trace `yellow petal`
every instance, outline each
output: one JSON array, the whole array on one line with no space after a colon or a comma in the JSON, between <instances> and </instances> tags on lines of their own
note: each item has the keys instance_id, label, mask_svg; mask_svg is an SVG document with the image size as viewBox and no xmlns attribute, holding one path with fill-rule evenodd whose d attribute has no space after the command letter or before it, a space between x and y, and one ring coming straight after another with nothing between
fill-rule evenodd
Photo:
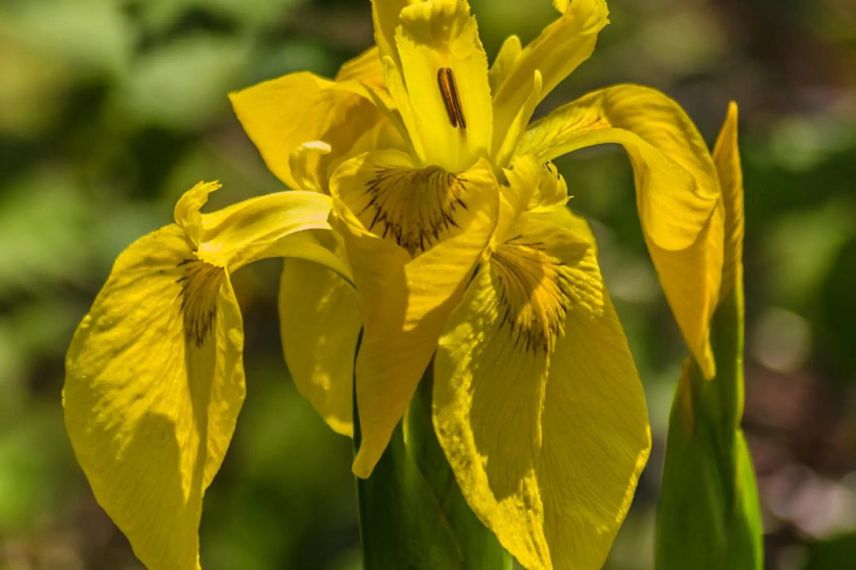
<instances>
[{"instance_id":1,"label":"yellow petal","mask_svg":"<svg viewBox=\"0 0 856 570\"><path fill-rule=\"evenodd\" d=\"M400 14L402 9L418 0L372 0L372 12L374 35L381 57L390 57L397 64L399 61L397 51L395 44L395 31L399 24Z\"/></svg>"},{"instance_id":2,"label":"yellow petal","mask_svg":"<svg viewBox=\"0 0 856 570\"><path fill-rule=\"evenodd\" d=\"M723 257L723 210L721 204L717 203L709 221L703 227L695 243L683 250L675 251L663 249L646 237L646 243L673 315L686 343L706 378L713 378L715 374L715 364L709 340L710 323L720 292Z\"/></svg>"},{"instance_id":3,"label":"yellow petal","mask_svg":"<svg viewBox=\"0 0 856 570\"><path fill-rule=\"evenodd\" d=\"M353 408L353 374L357 340L362 323L355 291L340 276L317 264L299 260L287 260L283 271L279 295L280 332L286 362L299 393L309 400L327 424L339 434L353 436L352 412Z\"/></svg>"},{"instance_id":4,"label":"yellow petal","mask_svg":"<svg viewBox=\"0 0 856 570\"><path fill-rule=\"evenodd\" d=\"M517 237L498 248L470 286L445 328L434 364L434 422L437 435L470 507L525 569L599 569L629 507L638 477L648 456L650 441L644 396L624 335L604 287L597 266L592 238L581 222L563 209L522 216L514 233Z\"/></svg>"},{"instance_id":5,"label":"yellow petal","mask_svg":"<svg viewBox=\"0 0 856 570\"><path fill-rule=\"evenodd\" d=\"M524 136L518 151L532 153L544 161L580 148L605 143L621 143L629 155L635 174L639 215L646 241L668 300L683 336L705 374L710 377L715 369L708 341L709 322L719 294L722 263L722 218L717 173L705 144L694 125L677 103L655 90L633 85L620 85L591 93L560 108L531 126Z\"/></svg>"},{"instance_id":6,"label":"yellow petal","mask_svg":"<svg viewBox=\"0 0 856 570\"><path fill-rule=\"evenodd\" d=\"M385 57L383 61L386 84L393 102L394 110L388 110L392 117L391 124L395 126L399 136L406 143L401 147L391 147L406 151L413 156L420 157L425 155L421 137L413 136L408 132L408 125L416 125L416 120L413 109L410 103L408 93L399 69L392 57ZM378 148L391 148L383 146Z\"/></svg>"},{"instance_id":7,"label":"yellow petal","mask_svg":"<svg viewBox=\"0 0 856 570\"><path fill-rule=\"evenodd\" d=\"M498 88L513 69L523 49L518 36L507 36L499 48L499 51L493 61L488 72L488 79L490 82L490 92L495 93Z\"/></svg>"},{"instance_id":8,"label":"yellow petal","mask_svg":"<svg viewBox=\"0 0 856 570\"><path fill-rule=\"evenodd\" d=\"M527 127L535 108L542 98L543 82L540 71L536 70L533 75L530 88L526 98L522 103L518 111L501 140L496 142L501 144L495 152L494 161L498 166L503 167L508 164L516 150L520 139Z\"/></svg>"},{"instance_id":9,"label":"yellow petal","mask_svg":"<svg viewBox=\"0 0 856 570\"><path fill-rule=\"evenodd\" d=\"M347 87L354 84L364 86L383 100L389 102L389 94L385 84L384 73L380 51L377 46L373 46L357 56L343 64L335 77L336 82ZM356 89L357 94L361 92Z\"/></svg>"},{"instance_id":10,"label":"yellow petal","mask_svg":"<svg viewBox=\"0 0 856 570\"><path fill-rule=\"evenodd\" d=\"M360 226L413 255L418 255L450 236L458 234L473 217L472 204L481 204L488 192L496 199L495 179L489 164L484 159L469 170L453 173L436 166L422 168L415 165L411 157L398 151L383 150L367 153L348 161L337 170L331 185L335 199L341 200L359 221Z\"/></svg>"},{"instance_id":11,"label":"yellow petal","mask_svg":"<svg viewBox=\"0 0 856 570\"><path fill-rule=\"evenodd\" d=\"M199 525L203 494L219 467L231 439L237 415L244 397L244 376L241 363L243 337L240 313L225 270L194 259L192 244L180 227L172 225L141 238L119 256L110 277L74 336L66 358L66 384L63 391L66 426L78 460L90 482L96 499L128 538L137 557L151 569L191 569L197 567Z\"/></svg>"},{"instance_id":12,"label":"yellow petal","mask_svg":"<svg viewBox=\"0 0 856 570\"><path fill-rule=\"evenodd\" d=\"M530 204L530 208L543 207L549 207L567 204L570 198L566 181L557 168L552 162L543 162L544 175L536 193L532 196L534 201Z\"/></svg>"},{"instance_id":13,"label":"yellow petal","mask_svg":"<svg viewBox=\"0 0 856 570\"><path fill-rule=\"evenodd\" d=\"M183 229L190 240L196 246L204 240L204 231L200 209L207 203L209 195L222 187L218 181L210 182L200 181L180 197L175 206L173 215L175 222Z\"/></svg>"},{"instance_id":14,"label":"yellow petal","mask_svg":"<svg viewBox=\"0 0 856 570\"><path fill-rule=\"evenodd\" d=\"M515 35L511 35L504 40L489 70L489 80L492 93L495 93L506 77L514 67L522 51L522 46L519 37Z\"/></svg>"},{"instance_id":15,"label":"yellow petal","mask_svg":"<svg viewBox=\"0 0 856 570\"><path fill-rule=\"evenodd\" d=\"M510 167L504 170L506 181L500 192L500 214L496 229L492 238L492 245L497 246L514 237L511 233L517 230L516 226L520 216L528 210L546 177L544 166L533 157L525 155L517 155Z\"/></svg>"},{"instance_id":16,"label":"yellow petal","mask_svg":"<svg viewBox=\"0 0 856 570\"><path fill-rule=\"evenodd\" d=\"M541 34L520 52L513 63L509 62L512 54L506 54L503 64L503 78L497 82L493 97L494 121L494 134L493 147L495 151L501 148L509 127L523 108L532 90L532 83L536 70L541 74L542 86L538 101L544 98L566 77L591 55L594 49L598 33L608 22L608 10L604 0L575 0L568 5L564 2L565 8L561 17L543 30ZM528 110L522 121L524 126L531 117L532 110Z\"/></svg>"},{"instance_id":17,"label":"yellow petal","mask_svg":"<svg viewBox=\"0 0 856 570\"><path fill-rule=\"evenodd\" d=\"M328 175L332 168L347 156L355 154L352 150L364 134L381 121L384 116L369 99L355 92L357 85L350 82L337 83L306 72L300 72L263 82L229 95L235 112L248 135L258 149L271 171L290 188L300 188L291 171L290 155L304 143L316 141L327 143L332 150L316 163L312 176L319 188L326 188Z\"/></svg>"},{"instance_id":18,"label":"yellow petal","mask_svg":"<svg viewBox=\"0 0 856 570\"><path fill-rule=\"evenodd\" d=\"M393 90L392 94L398 108L409 107L411 111L402 114L411 138L419 139L413 146L421 150L422 166L436 165L451 171L459 171L469 167L480 157L489 155L492 135L492 114L487 59L479 37L475 19L471 16L468 3L456 0L431 0L406 6L401 12L395 38L400 61L400 70L407 93L405 100Z\"/></svg>"},{"instance_id":19,"label":"yellow petal","mask_svg":"<svg viewBox=\"0 0 856 570\"><path fill-rule=\"evenodd\" d=\"M251 262L270 257L283 257L282 249L294 250L286 243L294 234L311 230L331 230L328 220L332 203L330 196L314 192L298 191L287 191L251 198L209 214L200 214L201 234L198 252L199 258L214 265L226 267L233 271Z\"/></svg>"},{"instance_id":20,"label":"yellow petal","mask_svg":"<svg viewBox=\"0 0 856 570\"><path fill-rule=\"evenodd\" d=\"M288 159L291 177L293 178L295 187L305 190L317 192L327 192L326 188L322 186L323 180L318 177L318 173L323 169L322 163L327 155L333 151L330 145L322 141L312 141L303 143L290 152Z\"/></svg>"},{"instance_id":21,"label":"yellow petal","mask_svg":"<svg viewBox=\"0 0 856 570\"><path fill-rule=\"evenodd\" d=\"M655 89L632 85L619 85L590 93L577 100L562 106L529 127L517 151L521 153L531 153L544 160L549 160L578 149L599 144L614 143L622 144L628 153L635 172L637 189L637 204L645 233L661 247L672 250L684 249L696 240L700 231L710 217L719 196L716 171L705 144L693 123L677 103Z\"/></svg>"},{"instance_id":22,"label":"yellow petal","mask_svg":"<svg viewBox=\"0 0 856 570\"><path fill-rule=\"evenodd\" d=\"M727 116L717 139L713 154L721 186L725 219L725 245L722 287L720 294L720 299L726 298L734 289L735 283L742 279L742 257L744 230L743 179L738 146L738 110L736 102L730 102Z\"/></svg>"},{"instance_id":23,"label":"yellow petal","mask_svg":"<svg viewBox=\"0 0 856 570\"><path fill-rule=\"evenodd\" d=\"M529 155L517 155L509 168L504 170L506 182L500 190L500 214L496 229L492 238L492 246L497 246L514 237L518 234L517 222L524 213L533 212L545 215L564 211L564 207L568 200L567 187L564 179L552 163L543 163Z\"/></svg>"},{"instance_id":24,"label":"yellow petal","mask_svg":"<svg viewBox=\"0 0 856 570\"><path fill-rule=\"evenodd\" d=\"M406 167L407 157L395 153L378 152L353 159L339 168L331 183L338 222L352 268L364 321L363 335L356 365L357 406L359 411L362 441L353 469L358 476L367 478L385 448L431 358L444 320L454 306L496 226L497 188L489 163L482 161L468 171L452 175L436 168L418 169Z\"/></svg>"},{"instance_id":25,"label":"yellow petal","mask_svg":"<svg viewBox=\"0 0 856 570\"><path fill-rule=\"evenodd\" d=\"M217 183L200 183L182 196L175 209L175 223L140 239L119 256L108 280L76 332L67 355L64 400L66 424L76 455L100 504L129 539L137 556L151 569L197 568L199 525L203 494L218 470L230 441L244 394L244 375L241 362L243 336L240 313L230 282L229 271L260 258L287 254L321 263L350 279L350 271L316 233L326 231L331 198L317 193L295 191L255 198L206 215L198 213Z\"/></svg>"}]
</instances>

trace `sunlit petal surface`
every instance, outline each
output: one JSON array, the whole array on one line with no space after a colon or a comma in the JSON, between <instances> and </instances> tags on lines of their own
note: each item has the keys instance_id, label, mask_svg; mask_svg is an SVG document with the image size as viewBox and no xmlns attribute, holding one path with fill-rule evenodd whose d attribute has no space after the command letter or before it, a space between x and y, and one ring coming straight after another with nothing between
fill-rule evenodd
<instances>
[{"instance_id":1,"label":"sunlit petal surface","mask_svg":"<svg viewBox=\"0 0 856 570\"><path fill-rule=\"evenodd\" d=\"M671 308L687 343L706 375L712 377L714 366L708 340L709 323L719 292L722 263L723 219L716 171L704 141L691 121L677 103L654 89L632 85L621 85L593 92L559 108L529 127L521 143L520 151L532 153L544 160L550 160L565 153L597 144L618 143L626 149L634 169L637 193L637 208L647 244Z\"/></svg>"},{"instance_id":2,"label":"sunlit petal surface","mask_svg":"<svg viewBox=\"0 0 856 570\"><path fill-rule=\"evenodd\" d=\"M435 361L434 420L438 436L470 506L525 568L600 568L631 501L636 482L650 449L647 414L641 386L623 333L598 271L593 240L584 223L563 209L521 215L510 238L495 250L447 324Z\"/></svg>"}]
</instances>

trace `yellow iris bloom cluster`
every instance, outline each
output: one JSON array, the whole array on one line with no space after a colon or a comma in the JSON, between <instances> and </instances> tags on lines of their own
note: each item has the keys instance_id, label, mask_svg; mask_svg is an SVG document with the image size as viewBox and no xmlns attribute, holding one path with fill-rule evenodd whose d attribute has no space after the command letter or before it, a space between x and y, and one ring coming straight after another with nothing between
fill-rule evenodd
<instances>
[{"instance_id":1,"label":"yellow iris bloom cluster","mask_svg":"<svg viewBox=\"0 0 856 570\"><path fill-rule=\"evenodd\" d=\"M637 207L645 239L667 298L689 349L706 377L714 374L707 327L719 294L723 257L723 209L718 171L702 137L678 104L655 89L622 84L590 93L530 124L535 107L592 52L608 14L604 0L553 0L560 16L529 45L509 37L490 67L466 0L373 0L376 46L344 65L333 81L308 73L292 73L230 95L235 111L272 171L292 190L251 199L212 213L199 213L216 183L199 183L175 207L175 222L140 239L123 252L69 347L64 398L66 424L78 459L100 504L128 537L138 558L152 569L198 569L198 533L203 497L225 455L245 393L241 315L230 282L230 273L261 258L288 257L280 288L280 319L285 358L297 386L334 431L352 435L354 397L363 439L352 468L358 477L369 477L433 358L433 425L468 505L523 567L530 569L599 568L626 513L650 449L650 432L642 389L627 343L599 271L595 241L586 222L567 209L568 189L551 160L591 144L618 143L626 149L635 173Z\"/></svg>"}]
</instances>

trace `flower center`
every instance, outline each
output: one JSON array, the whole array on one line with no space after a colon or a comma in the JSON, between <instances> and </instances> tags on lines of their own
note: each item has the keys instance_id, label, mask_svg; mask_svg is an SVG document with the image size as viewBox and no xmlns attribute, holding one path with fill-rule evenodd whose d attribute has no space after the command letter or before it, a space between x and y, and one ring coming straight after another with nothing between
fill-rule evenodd
<instances>
[{"instance_id":1,"label":"flower center","mask_svg":"<svg viewBox=\"0 0 856 570\"><path fill-rule=\"evenodd\" d=\"M491 259L490 270L498 291L501 308L501 325L510 332L516 345L522 346L526 351L552 353L558 339L564 335L566 317L571 304L572 291L571 270L566 264L543 251L538 243L524 243L515 238L497 248Z\"/></svg>"},{"instance_id":2,"label":"flower center","mask_svg":"<svg viewBox=\"0 0 856 570\"><path fill-rule=\"evenodd\" d=\"M461 228L455 218L467 209L467 181L463 176L450 173L439 167L432 166L424 169L390 168L378 167L374 175L365 186L366 191L362 197L367 201L356 210L366 227L385 238L391 238L412 255L423 252L446 237L449 231Z\"/></svg>"},{"instance_id":3,"label":"flower center","mask_svg":"<svg viewBox=\"0 0 856 570\"><path fill-rule=\"evenodd\" d=\"M181 285L181 290L179 296L181 300L180 310L182 314L186 340L201 348L216 322L217 312L217 298L222 284L225 278L225 269L197 259L185 259L177 265L184 269L184 275L175 281Z\"/></svg>"}]
</instances>

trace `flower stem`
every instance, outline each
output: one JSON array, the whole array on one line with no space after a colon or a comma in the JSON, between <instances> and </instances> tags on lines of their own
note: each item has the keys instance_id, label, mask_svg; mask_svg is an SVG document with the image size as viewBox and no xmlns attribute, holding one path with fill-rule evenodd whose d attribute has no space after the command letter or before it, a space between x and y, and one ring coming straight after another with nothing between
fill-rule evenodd
<instances>
[{"instance_id":1,"label":"flower stem","mask_svg":"<svg viewBox=\"0 0 856 570\"><path fill-rule=\"evenodd\" d=\"M513 567L511 558L501 547L493 534L479 521L466 504L434 433L431 417L431 397L433 370L429 365L404 419L396 429L388 446L369 479L356 479L363 550L364 570L412 569L509 570ZM358 415L355 408L354 418L355 448L359 447L360 435Z\"/></svg>"}]
</instances>

